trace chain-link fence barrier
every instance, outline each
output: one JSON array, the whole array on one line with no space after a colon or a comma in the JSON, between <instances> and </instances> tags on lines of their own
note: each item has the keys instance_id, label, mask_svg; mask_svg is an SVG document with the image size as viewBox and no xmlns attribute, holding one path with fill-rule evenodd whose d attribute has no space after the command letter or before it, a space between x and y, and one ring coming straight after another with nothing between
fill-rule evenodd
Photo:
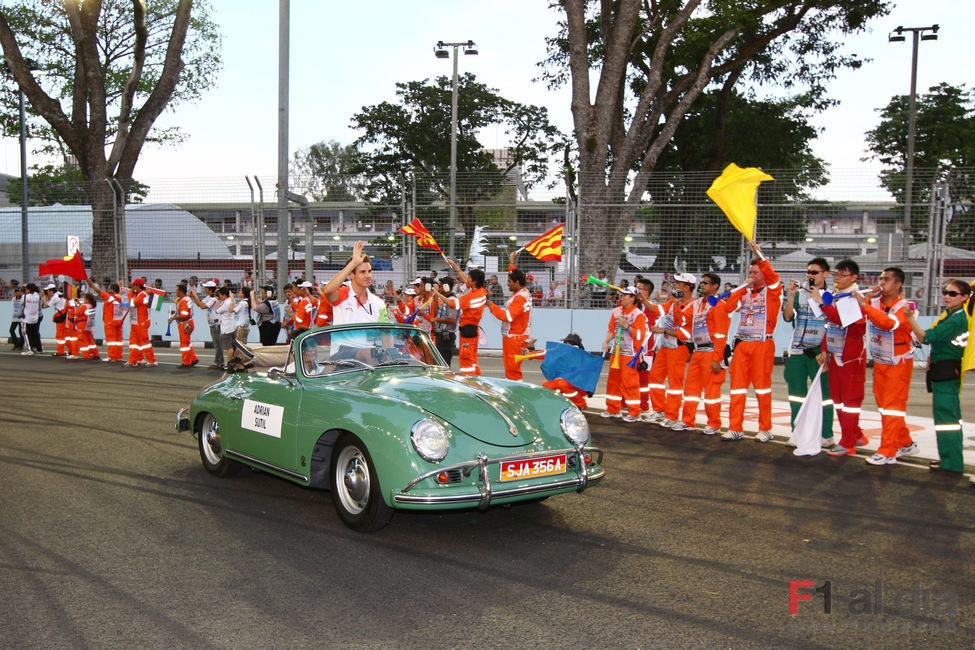
<instances>
[{"instance_id":1,"label":"chain-link fence barrier","mask_svg":"<svg viewBox=\"0 0 975 650\"><path fill-rule=\"evenodd\" d=\"M732 286L744 279L748 262L744 239L705 194L718 172L653 173L642 195L625 186L618 196L590 191L584 181L527 187L517 173L458 173L452 202L449 177L418 174L394 180L369 178L291 179L287 214L280 214L273 177L171 179L93 188L71 182L28 183L28 209L20 206L20 179L7 179L6 205L0 208L0 288L6 296L11 279L39 281L38 264L65 256L67 238L77 237L83 257L98 281L142 277L170 291L184 278L217 279L222 284L275 282L279 254L287 257L288 278L300 276L324 282L345 264L355 240L365 240L372 259L377 292L408 285L415 276L449 271L437 251L417 247L415 240L396 229L418 217L445 251L466 266L476 225L484 228L485 243L473 262L507 294L505 276L509 255L556 225L564 225L562 262L540 262L522 251L516 263L527 272L539 306L601 308L616 302L611 294L584 280L591 274L619 287L631 284L640 276L651 278L659 291L676 271L713 271ZM940 282L949 277L975 278L975 214L971 211L975 182L972 169L936 170L914 169L914 201L910 211L909 237L905 236L905 208L877 188L876 172L833 173L826 201L806 189L810 179L804 170L766 170L774 179L759 188L756 238L785 281L804 280L808 260L824 256L832 264L848 257L859 262L863 285L873 284L886 266L899 266L908 274L905 290L926 314L938 312ZM278 218L287 218L287 239L278 240ZM890 181L895 197L899 178ZM609 261L595 267L593 259Z\"/></svg>"}]
</instances>

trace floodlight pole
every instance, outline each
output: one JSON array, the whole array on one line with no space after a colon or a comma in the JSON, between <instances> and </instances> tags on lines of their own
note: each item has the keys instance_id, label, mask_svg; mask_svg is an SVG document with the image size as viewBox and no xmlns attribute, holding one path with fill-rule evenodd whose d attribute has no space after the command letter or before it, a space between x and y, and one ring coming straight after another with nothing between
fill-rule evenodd
<instances>
[{"instance_id":1,"label":"floodlight pole","mask_svg":"<svg viewBox=\"0 0 975 650\"><path fill-rule=\"evenodd\" d=\"M288 162L289 108L289 82L290 0L279 0L279 84L278 127L278 145L277 170L278 174L277 203L277 293L279 299L284 296L284 286L288 281L289 272L287 251L289 230L288 189Z\"/></svg>"},{"instance_id":2,"label":"floodlight pole","mask_svg":"<svg viewBox=\"0 0 975 650\"><path fill-rule=\"evenodd\" d=\"M909 259L909 255L911 240L911 229L913 193L913 174L915 151L916 112L916 86L917 80L918 46L920 40L936 40L940 25L936 24L928 27L908 27L898 26L889 36L889 42L901 42L905 40L903 32L912 32L912 58L909 103L909 124L905 176L904 235L904 260ZM928 31L933 33L921 36Z\"/></svg>"},{"instance_id":3,"label":"floodlight pole","mask_svg":"<svg viewBox=\"0 0 975 650\"><path fill-rule=\"evenodd\" d=\"M448 46L452 49L453 66L452 83L451 136L451 152L449 194L449 225L448 256L453 259L455 255L455 244L457 223L456 204L457 143L458 84L458 48L465 47L465 54L477 54L476 45L471 39L465 42L448 43L440 41L436 44L435 53L438 58L445 58L442 54Z\"/></svg>"}]
</instances>

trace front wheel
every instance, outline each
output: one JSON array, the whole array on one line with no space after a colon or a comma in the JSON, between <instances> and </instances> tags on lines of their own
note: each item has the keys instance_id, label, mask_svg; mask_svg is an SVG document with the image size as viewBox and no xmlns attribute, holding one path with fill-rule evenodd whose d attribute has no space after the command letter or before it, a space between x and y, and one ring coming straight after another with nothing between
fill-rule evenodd
<instances>
[{"instance_id":1,"label":"front wheel","mask_svg":"<svg viewBox=\"0 0 975 650\"><path fill-rule=\"evenodd\" d=\"M212 414L207 413L204 417L199 433L199 446L201 459L205 468L210 474L220 477L231 477L237 474L241 468L241 464L237 462L224 457L218 422Z\"/></svg>"},{"instance_id":2,"label":"front wheel","mask_svg":"<svg viewBox=\"0 0 975 650\"><path fill-rule=\"evenodd\" d=\"M383 500L377 475L370 456L363 443L355 435L347 434L338 440L333 451L331 472L332 480L332 498L337 512L344 523L351 528L363 532L377 531L387 525L394 512Z\"/></svg>"}]
</instances>

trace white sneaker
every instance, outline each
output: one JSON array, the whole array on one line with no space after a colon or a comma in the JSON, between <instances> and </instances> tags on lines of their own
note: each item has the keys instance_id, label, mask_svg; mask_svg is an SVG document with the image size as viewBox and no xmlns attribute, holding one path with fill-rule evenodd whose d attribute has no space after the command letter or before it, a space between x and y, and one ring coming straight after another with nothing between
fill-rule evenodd
<instances>
[{"instance_id":1,"label":"white sneaker","mask_svg":"<svg viewBox=\"0 0 975 650\"><path fill-rule=\"evenodd\" d=\"M634 416L627 414L622 417L623 422L635 422L640 421L640 417L638 416Z\"/></svg>"},{"instance_id":2,"label":"white sneaker","mask_svg":"<svg viewBox=\"0 0 975 650\"><path fill-rule=\"evenodd\" d=\"M105 357L107 358L102 358L101 361L106 362L111 362L114 360L109 358Z\"/></svg>"},{"instance_id":3,"label":"white sneaker","mask_svg":"<svg viewBox=\"0 0 975 650\"><path fill-rule=\"evenodd\" d=\"M600 417L605 418L611 418L615 415L607 411L604 411L600 413Z\"/></svg>"},{"instance_id":4,"label":"white sneaker","mask_svg":"<svg viewBox=\"0 0 975 650\"><path fill-rule=\"evenodd\" d=\"M765 443L770 441L773 439L773 435L770 431L766 430L764 431L759 431L755 438L756 441Z\"/></svg>"},{"instance_id":5,"label":"white sneaker","mask_svg":"<svg viewBox=\"0 0 975 650\"><path fill-rule=\"evenodd\" d=\"M668 428L672 430L677 431L683 431L687 430L691 428L687 424L680 420L678 420Z\"/></svg>"},{"instance_id":6,"label":"white sneaker","mask_svg":"<svg viewBox=\"0 0 975 650\"><path fill-rule=\"evenodd\" d=\"M714 435L720 432L719 428L712 427L710 426L706 426L703 430L703 434L708 435Z\"/></svg>"},{"instance_id":7,"label":"white sneaker","mask_svg":"<svg viewBox=\"0 0 975 650\"><path fill-rule=\"evenodd\" d=\"M32 350L26 350L21 353L22 356L31 356L35 354Z\"/></svg>"},{"instance_id":8,"label":"white sneaker","mask_svg":"<svg viewBox=\"0 0 975 650\"><path fill-rule=\"evenodd\" d=\"M895 458L899 458L905 456L916 455L919 451L917 444L912 442L911 444L904 447L898 449L895 454Z\"/></svg>"},{"instance_id":9,"label":"white sneaker","mask_svg":"<svg viewBox=\"0 0 975 650\"><path fill-rule=\"evenodd\" d=\"M645 421L649 423L656 423L665 420L665 415L661 412L652 411L648 416L644 416Z\"/></svg>"},{"instance_id":10,"label":"white sneaker","mask_svg":"<svg viewBox=\"0 0 975 650\"><path fill-rule=\"evenodd\" d=\"M156 361L152 362L148 362L144 365L146 365L149 367L156 367L158 366L158 362L154 362Z\"/></svg>"},{"instance_id":11,"label":"white sneaker","mask_svg":"<svg viewBox=\"0 0 975 650\"><path fill-rule=\"evenodd\" d=\"M672 428L679 420L664 419L664 421L660 423L662 427L668 428Z\"/></svg>"},{"instance_id":12,"label":"white sneaker","mask_svg":"<svg viewBox=\"0 0 975 650\"><path fill-rule=\"evenodd\" d=\"M828 438L822 438L821 443L821 448L824 449L831 448L837 444L834 439L834 437L830 437Z\"/></svg>"},{"instance_id":13,"label":"white sneaker","mask_svg":"<svg viewBox=\"0 0 975 650\"><path fill-rule=\"evenodd\" d=\"M721 440L730 441L739 441L744 437L742 432L729 430L721 436Z\"/></svg>"},{"instance_id":14,"label":"white sneaker","mask_svg":"<svg viewBox=\"0 0 975 650\"><path fill-rule=\"evenodd\" d=\"M873 465L893 464L897 463L896 457L889 457L878 453L866 459L866 462Z\"/></svg>"}]
</instances>

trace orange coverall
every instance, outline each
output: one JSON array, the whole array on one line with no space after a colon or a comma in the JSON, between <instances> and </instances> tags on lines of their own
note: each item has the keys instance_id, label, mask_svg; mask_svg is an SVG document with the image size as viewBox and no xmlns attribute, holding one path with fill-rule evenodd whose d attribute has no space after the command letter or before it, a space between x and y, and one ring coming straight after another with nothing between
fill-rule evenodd
<instances>
[{"instance_id":1,"label":"orange coverall","mask_svg":"<svg viewBox=\"0 0 975 650\"><path fill-rule=\"evenodd\" d=\"M462 374L482 375L478 360L478 352L479 334L477 330L487 302L487 290L482 287L472 289L462 296L448 298L448 304L451 309L460 310L461 314L458 325L459 339L459 367ZM464 336L464 333L474 333L474 336Z\"/></svg>"},{"instance_id":2,"label":"orange coverall","mask_svg":"<svg viewBox=\"0 0 975 650\"><path fill-rule=\"evenodd\" d=\"M75 311L75 325L76 335L78 339L78 349L80 356L89 359L98 359L100 355L91 330L88 329L89 320L95 317L95 311L94 307L90 308L90 314L87 302L80 302Z\"/></svg>"},{"instance_id":3,"label":"orange coverall","mask_svg":"<svg viewBox=\"0 0 975 650\"><path fill-rule=\"evenodd\" d=\"M192 302L189 296L184 296L178 301L176 318L180 344L181 361L181 365L186 366L190 366L199 361L191 344L191 335L194 329Z\"/></svg>"},{"instance_id":4,"label":"orange coverall","mask_svg":"<svg viewBox=\"0 0 975 650\"><path fill-rule=\"evenodd\" d=\"M522 288L510 297L504 309L492 303L488 303L489 310L501 323L503 342L503 359L506 378L513 380L521 380L523 376L521 370L521 361L516 360L515 355L522 354L525 341L529 338L530 316L532 305L531 295L526 288Z\"/></svg>"},{"instance_id":5,"label":"orange coverall","mask_svg":"<svg viewBox=\"0 0 975 650\"><path fill-rule=\"evenodd\" d=\"M606 410L610 413L619 413L624 403L630 416L637 417L641 415L640 404L639 375L637 370L628 366L645 339L647 330L646 317L642 310L633 305L629 310L617 306L613 311L607 328L613 337L610 350L613 354L607 382L606 397ZM619 324L624 324L633 329L631 334L624 330L616 331Z\"/></svg>"},{"instance_id":6,"label":"orange coverall","mask_svg":"<svg viewBox=\"0 0 975 650\"><path fill-rule=\"evenodd\" d=\"M736 334L737 339L730 367L731 383L729 431L743 432L744 410L749 383L754 387L759 409L759 431L767 431L771 429L772 376L775 350L773 335L781 305L782 286L778 273L774 271L767 260L760 260L758 264L765 281L765 286L760 289L739 288L728 299L729 308L740 307L741 315Z\"/></svg>"},{"instance_id":7,"label":"orange coverall","mask_svg":"<svg viewBox=\"0 0 975 650\"><path fill-rule=\"evenodd\" d=\"M723 368L717 373L713 372L713 363L722 363L730 322L728 302L720 299L714 307L709 306L706 296L692 301L684 310L685 322L689 322L695 347L690 359L684 384L684 404L682 421L690 427L694 427L696 423L696 414L703 387L705 411L707 418L707 425L716 429L720 429L721 391L726 373Z\"/></svg>"},{"instance_id":8,"label":"orange coverall","mask_svg":"<svg viewBox=\"0 0 975 650\"><path fill-rule=\"evenodd\" d=\"M656 326L662 327L660 320L669 314L673 317L674 325L665 329L675 329L678 333L675 338L660 334L663 340L655 352L648 381L652 411L663 412L668 420L677 420L680 416L683 385L689 351L682 343L690 338L690 333L684 322L683 306L673 299L659 306L660 312ZM673 348L667 347L667 341L676 338L678 345ZM667 385L663 384L666 379Z\"/></svg>"},{"instance_id":9,"label":"orange coverall","mask_svg":"<svg viewBox=\"0 0 975 650\"><path fill-rule=\"evenodd\" d=\"M901 299L890 305L884 305L881 298L877 298L869 305L863 307L862 311L869 320L867 336L869 349L873 358L873 391L882 419L882 431L881 442L877 453L894 458L898 449L911 445L913 441L905 422L907 404L913 367L913 347L911 341L912 330L906 318L907 301Z\"/></svg>"},{"instance_id":10,"label":"orange coverall","mask_svg":"<svg viewBox=\"0 0 975 650\"><path fill-rule=\"evenodd\" d=\"M134 319L130 324L129 347L129 354L128 363L134 364L144 359L155 364L156 360L149 336L149 328L151 324L148 307L149 301L149 294L141 289L132 300Z\"/></svg>"},{"instance_id":11,"label":"orange coverall","mask_svg":"<svg viewBox=\"0 0 975 650\"><path fill-rule=\"evenodd\" d=\"M123 356L122 319L124 315L118 295L104 291L100 291L100 296L104 302L103 309L103 325L108 359L115 361L121 361Z\"/></svg>"},{"instance_id":12,"label":"orange coverall","mask_svg":"<svg viewBox=\"0 0 975 650\"><path fill-rule=\"evenodd\" d=\"M65 322L65 343L68 356L80 357L80 349L78 331L76 321L79 305L84 309L83 304L80 305L78 300L72 299L67 302L67 318Z\"/></svg>"}]
</instances>

